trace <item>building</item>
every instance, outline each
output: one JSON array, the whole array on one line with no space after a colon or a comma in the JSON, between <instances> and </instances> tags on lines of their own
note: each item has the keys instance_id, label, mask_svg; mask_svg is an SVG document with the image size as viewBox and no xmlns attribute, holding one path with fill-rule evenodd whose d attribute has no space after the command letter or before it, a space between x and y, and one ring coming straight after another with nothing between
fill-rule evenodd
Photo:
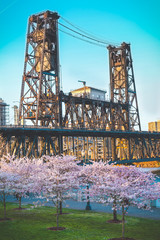
<instances>
[{"instance_id":1,"label":"building","mask_svg":"<svg viewBox=\"0 0 160 240\"><path fill-rule=\"evenodd\" d=\"M137 163L136 165L137 167L150 168L159 168L160 166L160 162L158 161L147 161L149 162L145 162ZM153 132L160 132L160 120L153 122L149 122L148 125L148 131ZM152 205L155 206L160 207L160 200L155 200L157 201L153 201ZM152 154L151 157L153 157Z\"/></svg>"},{"instance_id":2,"label":"building","mask_svg":"<svg viewBox=\"0 0 160 240\"><path fill-rule=\"evenodd\" d=\"M106 100L105 97L106 91L98 89L91 87L85 85L85 83L84 81L84 86L81 88L71 91L72 96L76 97L80 97L84 98L93 99L101 101L105 101ZM96 149L97 157L99 160L103 158L104 149L103 146L103 138L99 138L101 137L97 138L96 142L93 143L93 139L89 139L88 142L88 144L89 146L94 144L94 148ZM84 156L88 156L84 158L88 158L89 155L92 155L90 156L93 160L95 158L93 152L94 152L93 147L89 147L89 152L85 151L84 152ZM79 140L79 149L83 149L83 139L81 139L81 143ZM85 113L84 114L84 121L83 123L86 128L87 126L85 125L87 118L87 117ZM107 138L106 140L107 142L107 147L109 143L110 145L110 139ZM81 107L78 111L79 111L78 115L80 116L82 111ZM73 119L76 118L76 115L73 115ZM96 110L97 112L98 110L98 106ZM89 153L90 151L92 153Z\"/></svg>"},{"instance_id":3,"label":"building","mask_svg":"<svg viewBox=\"0 0 160 240\"><path fill-rule=\"evenodd\" d=\"M154 132L152 131L160 132L160 120L153 122L149 122L148 125L148 131Z\"/></svg>"},{"instance_id":4,"label":"building","mask_svg":"<svg viewBox=\"0 0 160 240\"><path fill-rule=\"evenodd\" d=\"M13 106L14 112L14 125L19 125L19 109L17 105L15 105ZM26 125L26 121L23 116L23 108L22 110L22 118L20 122L20 125Z\"/></svg>"},{"instance_id":5,"label":"building","mask_svg":"<svg viewBox=\"0 0 160 240\"><path fill-rule=\"evenodd\" d=\"M71 91L72 95L72 96L79 97L86 97L92 99L98 100L105 101L105 97L106 91L102 90L87 86L85 86L84 87Z\"/></svg>"},{"instance_id":6,"label":"building","mask_svg":"<svg viewBox=\"0 0 160 240\"><path fill-rule=\"evenodd\" d=\"M19 117L19 111L18 106L14 105L13 107L14 111L14 125L18 125L19 120L18 115Z\"/></svg>"},{"instance_id":7,"label":"building","mask_svg":"<svg viewBox=\"0 0 160 240\"><path fill-rule=\"evenodd\" d=\"M5 103L2 99L1 97L0 99L0 126L8 125L9 123L9 105Z\"/></svg>"}]
</instances>

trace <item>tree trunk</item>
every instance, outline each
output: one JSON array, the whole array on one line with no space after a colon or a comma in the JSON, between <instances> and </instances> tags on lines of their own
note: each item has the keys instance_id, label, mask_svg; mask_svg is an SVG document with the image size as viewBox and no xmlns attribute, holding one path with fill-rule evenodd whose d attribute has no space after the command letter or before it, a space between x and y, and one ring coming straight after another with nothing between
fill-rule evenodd
<instances>
[{"instance_id":1,"label":"tree trunk","mask_svg":"<svg viewBox=\"0 0 160 240\"><path fill-rule=\"evenodd\" d=\"M86 210L91 210L90 200L89 195L89 185L87 185L87 191L88 189L87 194L88 194L87 197L87 201Z\"/></svg>"},{"instance_id":2,"label":"tree trunk","mask_svg":"<svg viewBox=\"0 0 160 240\"><path fill-rule=\"evenodd\" d=\"M21 209L21 197L19 197L19 209Z\"/></svg>"},{"instance_id":3,"label":"tree trunk","mask_svg":"<svg viewBox=\"0 0 160 240\"><path fill-rule=\"evenodd\" d=\"M114 207L113 212L113 219L114 221L118 221L117 214L117 210L115 209L116 205L116 200L114 200L113 205L113 209Z\"/></svg>"},{"instance_id":4,"label":"tree trunk","mask_svg":"<svg viewBox=\"0 0 160 240\"><path fill-rule=\"evenodd\" d=\"M59 204L59 209L61 215L62 213L62 201L60 201Z\"/></svg>"},{"instance_id":5,"label":"tree trunk","mask_svg":"<svg viewBox=\"0 0 160 240\"><path fill-rule=\"evenodd\" d=\"M125 229L125 214L124 205L122 205L122 239L124 239Z\"/></svg>"},{"instance_id":6,"label":"tree trunk","mask_svg":"<svg viewBox=\"0 0 160 240\"><path fill-rule=\"evenodd\" d=\"M113 219L114 221L118 221L117 214L117 210L114 209L113 212Z\"/></svg>"},{"instance_id":7,"label":"tree trunk","mask_svg":"<svg viewBox=\"0 0 160 240\"><path fill-rule=\"evenodd\" d=\"M4 219L6 219L6 204L5 193L3 193L3 199L4 213Z\"/></svg>"},{"instance_id":8,"label":"tree trunk","mask_svg":"<svg viewBox=\"0 0 160 240\"><path fill-rule=\"evenodd\" d=\"M57 229L59 226L59 201L57 199L56 210L57 210L56 213L57 211L56 215L56 219Z\"/></svg>"}]
</instances>

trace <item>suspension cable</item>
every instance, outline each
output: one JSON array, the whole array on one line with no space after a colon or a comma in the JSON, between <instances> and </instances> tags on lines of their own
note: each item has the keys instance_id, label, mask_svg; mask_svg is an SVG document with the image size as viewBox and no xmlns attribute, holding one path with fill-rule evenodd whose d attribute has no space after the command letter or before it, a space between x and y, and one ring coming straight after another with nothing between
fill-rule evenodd
<instances>
[{"instance_id":1,"label":"suspension cable","mask_svg":"<svg viewBox=\"0 0 160 240\"><path fill-rule=\"evenodd\" d=\"M104 48L106 48L104 45L93 42L90 41L79 37L72 34L61 29L58 30L68 35L83 41L91 44L94 45Z\"/></svg>"},{"instance_id":2,"label":"suspension cable","mask_svg":"<svg viewBox=\"0 0 160 240\"><path fill-rule=\"evenodd\" d=\"M68 27L61 23L59 23L60 25L73 32L81 36L89 39L96 42L107 45L110 43L108 42L101 41L96 39L83 34Z\"/></svg>"},{"instance_id":3,"label":"suspension cable","mask_svg":"<svg viewBox=\"0 0 160 240\"><path fill-rule=\"evenodd\" d=\"M73 27L80 31L80 32L77 31L61 23L58 23L62 26L73 32L82 36L90 39L90 40L98 42L102 44L111 45L116 45L114 46L118 45L116 46L120 45L119 43L115 43L104 40L103 40L92 34L88 33L88 32L83 30L79 27L69 21L62 17L60 18L65 21L65 22L69 24ZM82 34L83 32L85 34ZM81 31L82 33L80 33Z\"/></svg>"}]
</instances>

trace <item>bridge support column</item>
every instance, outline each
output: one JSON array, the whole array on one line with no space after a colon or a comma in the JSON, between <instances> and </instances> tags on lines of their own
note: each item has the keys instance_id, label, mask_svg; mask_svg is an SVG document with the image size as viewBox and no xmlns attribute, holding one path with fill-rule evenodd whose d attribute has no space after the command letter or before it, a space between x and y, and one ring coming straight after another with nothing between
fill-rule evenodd
<instances>
[{"instance_id":1,"label":"bridge support column","mask_svg":"<svg viewBox=\"0 0 160 240\"><path fill-rule=\"evenodd\" d=\"M131 158L131 144L130 139L127 139L127 157L129 161Z\"/></svg>"},{"instance_id":2,"label":"bridge support column","mask_svg":"<svg viewBox=\"0 0 160 240\"><path fill-rule=\"evenodd\" d=\"M59 136L58 139L59 153L59 155L63 154L63 137L61 136Z\"/></svg>"},{"instance_id":3,"label":"bridge support column","mask_svg":"<svg viewBox=\"0 0 160 240\"><path fill-rule=\"evenodd\" d=\"M115 161L116 159L116 139L115 138L111 138L111 145L112 157L112 161Z\"/></svg>"}]
</instances>

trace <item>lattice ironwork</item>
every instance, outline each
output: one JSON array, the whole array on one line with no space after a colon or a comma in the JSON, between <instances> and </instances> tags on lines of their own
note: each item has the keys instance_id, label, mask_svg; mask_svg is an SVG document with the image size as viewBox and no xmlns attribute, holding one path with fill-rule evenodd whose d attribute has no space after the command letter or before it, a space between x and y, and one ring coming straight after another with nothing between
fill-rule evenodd
<instances>
[{"instance_id":1,"label":"lattice ironwork","mask_svg":"<svg viewBox=\"0 0 160 240\"><path fill-rule=\"evenodd\" d=\"M124 43L122 43L120 47L108 46L109 53L110 73L110 83L111 101L114 103L120 103L127 104L128 107L126 109L122 109L120 105L118 110L112 109L111 112L112 112L111 117L112 125L112 129L131 130L136 130L141 131L140 119L139 114L137 98L135 83L134 76L132 60L130 46L130 44Z\"/></svg>"},{"instance_id":2,"label":"lattice ironwork","mask_svg":"<svg viewBox=\"0 0 160 240\"><path fill-rule=\"evenodd\" d=\"M59 91L60 87L59 72L59 62L58 29L58 21L59 17L57 13L55 12L46 11L39 14L30 16L28 23L28 27L25 58L24 69L22 83L21 94L19 112L19 120L21 124L23 118L24 119L31 120L34 125L49 126L59 126Z\"/></svg>"},{"instance_id":3,"label":"lattice ironwork","mask_svg":"<svg viewBox=\"0 0 160 240\"><path fill-rule=\"evenodd\" d=\"M160 165L160 133L153 133L145 132L109 130L108 131L102 130L73 129L63 128L49 129L45 128L0 127L0 158L4 155L9 154L13 156L24 157L22 156L33 157L40 157L45 154L50 155L54 154L55 155L60 152L60 148L59 139L62 138L63 140L63 155L72 155L76 156L78 160L86 160L91 159L95 161L102 159L105 161L107 160L111 160L111 149L109 138L114 138L117 143L115 150L115 157L112 161L121 164L128 164L144 162L152 162L156 161L159 167ZM130 143L130 153L129 153L127 144L129 139Z\"/></svg>"},{"instance_id":4,"label":"lattice ironwork","mask_svg":"<svg viewBox=\"0 0 160 240\"><path fill-rule=\"evenodd\" d=\"M19 113L19 124L30 120L35 127L33 129L28 127L19 129L9 128L0 130L0 157L8 153L12 155L18 156L39 157L45 154L64 154L75 155L80 160L85 160L89 159L96 160L107 160L112 159L113 162L122 163L127 163L155 160L160 161L160 135L141 132L141 128L135 83L131 53L130 44L122 43L120 47L108 46L110 67L110 92L111 97L110 101L104 101L91 99L86 95L79 97L64 94L60 89L59 62L58 23L59 15L55 12L47 11L31 16L28 21L28 25L24 69L22 83Z\"/></svg>"},{"instance_id":5,"label":"lattice ironwork","mask_svg":"<svg viewBox=\"0 0 160 240\"><path fill-rule=\"evenodd\" d=\"M130 46L130 44L122 43L120 47L108 46L109 53L110 73L110 84L111 102L116 103L126 104L128 106L123 110L120 104L118 109L111 108L111 129L116 130L123 130L134 131L136 130L141 131L140 119L139 114L137 98L135 83L134 76L132 61ZM117 157L120 159L125 159L126 157L130 159L133 157L131 151L131 144L130 139L119 139L111 138L112 154L112 158L114 161Z\"/></svg>"}]
</instances>

